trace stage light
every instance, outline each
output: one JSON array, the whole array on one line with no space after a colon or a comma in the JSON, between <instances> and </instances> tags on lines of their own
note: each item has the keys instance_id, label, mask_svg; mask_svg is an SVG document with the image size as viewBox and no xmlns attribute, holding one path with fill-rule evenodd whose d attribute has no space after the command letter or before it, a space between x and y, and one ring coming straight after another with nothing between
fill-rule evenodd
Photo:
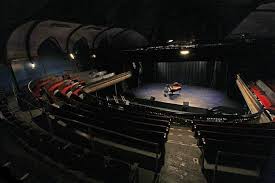
<instances>
[{"instance_id":1,"label":"stage light","mask_svg":"<svg viewBox=\"0 0 275 183\"><path fill-rule=\"evenodd\" d=\"M35 69L36 66L35 63L31 63L31 68L34 69Z\"/></svg>"},{"instance_id":2,"label":"stage light","mask_svg":"<svg viewBox=\"0 0 275 183\"><path fill-rule=\"evenodd\" d=\"M72 53L69 54L70 58L74 60L75 58L74 54Z\"/></svg>"},{"instance_id":3,"label":"stage light","mask_svg":"<svg viewBox=\"0 0 275 183\"><path fill-rule=\"evenodd\" d=\"M180 53L182 55L187 55L191 52L188 50L181 50Z\"/></svg>"},{"instance_id":4,"label":"stage light","mask_svg":"<svg viewBox=\"0 0 275 183\"><path fill-rule=\"evenodd\" d=\"M96 54L94 54L93 53L92 58L96 58Z\"/></svg>"},{"instance_id":5,"label":"stage light","mask_svg":"<svg viewBox=\"0 0 275 183\"><path fill-rule=\"evenodd\" d=\"M168 40L167 43L171 43L175 40Z\"/></svg>"}]
</instances>

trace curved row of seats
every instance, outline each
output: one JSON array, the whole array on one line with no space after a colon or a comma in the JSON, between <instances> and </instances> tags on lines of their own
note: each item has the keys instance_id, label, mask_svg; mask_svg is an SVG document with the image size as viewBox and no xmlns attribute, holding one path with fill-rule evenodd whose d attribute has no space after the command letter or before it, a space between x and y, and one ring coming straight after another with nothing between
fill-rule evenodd
<instances>
[{"instance_id":1,"label":"curved row of seats","mask_svg":"<svg viewBox=\"0 0 275 183\"><path fill-rule=\"evenodd\" d=\"M91 105L91 103L85 103L78 94L69 96L65 93L71 92L73 87L69 86L72 85L79 85L80 81L74 81L70 83L70 85L65 85L66 81L55 80L48 83L44 88L48 95L53 98L52 104L42 101L47 112L43 119L38 120L37 124L41 127L49 131L53 131L53 133L64 139L80 145L91 150L99 152L103 154L108 154L110 157L119 159L131 163L129 164L138 163L139 167L150 170L158 174L160 171L164 163L165 153L165 145L169 131L170 123L170 117L147 114L142 111L139 113L130 113L122 111L114 106L110 107L103 105ZM50 120L51 126L47 125ZM65 88L67 92L63 92Z\"/></svg>"},{"instance_id":2,"label":"curved row of seats","mask_svg":"<svg viewBox=\"0 0 275 183\"><path fill-rule=\"evenodd\" d=\"M193 124L192 129L194 131L194 135L197 139L197 143L202 152L202 159L201 163L203 172L213 171L214 175L210 179L217 181L219 175L223 175L226 173L230 175L234 175L236 177L241 176L246 178L246 181L254 182L259 181L262 177L262 171L265 164L272 154L272 147L275 142L275 127L273 123L258 124L230 123L198 122ZM230 167L228 168L221 168L223 167Z\"/></svg>"},{"instance_id":3,"label":"curved row of seats","mask_svg":"<svg viewBox=\"0 0 275 183\"><path fill-rule=\"evenodd\" d=\"M46 113L36 122L39 126L66 140L79 145L92 151L107 155L113 158L122 160L131 164L138 163L138 166L159 173L164 164L165 148L171 122L178 121L191 121L193 128L198 139L198 144L201 148L205 158L213 163L220 146L223 151L228 152L227 147L221 147L218 143L231 144L236 142L238 148L243 142L238 142L239 139L253 138L249 134L241 135L237 133L242 133L242 129L234 129L236 122L243 123L250 121L257 120L257 114L245 116L231 115L225 116L221 114L216 115L212 114L202 114L196 115L192 114L182 115L177 115L157 109L136 105L123 101L103 99L98 97L82 93L82 89L85 83L76 79L58 77L60 78L51 78L50 81L38 81L36 86L34 86L34 90L39 90L44 89L40 96L47 94L50 102L43 100L41 102L46 110ZM251 143L257 143L268 138L261 137L255 136ZM203 124L213 126L203 129L198 125ZM213 132L211 128L216 125L216 129ZM222 119L222 122L214 122L219 120L215 119ZM227 130L216 131L228 127ZM248 150L251 146L246 146ZM232 135L233 130L236 130ZM250 133L254 132L251 129ZM233 142L230 138L234 139Z\"/></svg>"},{"instance_id":4,"label":"curved row of seats","mask_svg":"<svg viewBox=\"0 0 275 183\"><path fill-rule=\"evenodd\" d=\"M122 161L121 159L115 159L111 157L107 154L102 154L92 150L84 148L80 146L76 143L63 139L61 139L50 133L44 131L31 123L18 120L9 110L6 103L0 106L0 110L3 114L5 118L7 123L12 124L15 132L15 135L24 140L24 142L28 144L28 146L36 150L41 155L43 159L47 156L49 158L59 164L61 164L66 167L63 171L73 170L74 171L79 171L84 172L86 176L96 180L107 182L135 182L137 175L137 164Z\"/></svg>"},{"instance_id":5,"label":"curved row of seats","mask_svg":"<svg viewBox=\"0 0 275 183\"><path fill-rule=\"evenodd\" d=\"M208 114L187 114L181 115L173 113L175 112L164 111L160 109L149 107L137 105L130 102L126 103L122 100L111 100L105 99L98 97L83 93L82 89L86 82L80 81L81 82L76 81L67 83L69 82L66 80L62 81L59 80L55 82L50 82L46 88L50 94L61 97L69 102L68 98L72 98L75 100L91 105L98 105L99 102L105 105L112 104L112 106L124 106L124 110L132 111L143 112L154 114L159 116L163 115L167 116L175 122L180 122L184 124L186 119L195 120L215 121L228 122L240 122L257 121L260 115L254 114L256 115L238 115L232 114L234 115L213 114L209 112ZM59 85L59 88L55 87Z\"/></svg>"},{"instance_id":6,"label":"curved row of seats","mask_svg":"<svg viewBox=\"0 0 275 183\"><path fill-rule=\"evenodd\" d=\"M255 94L259 101L263 104L266 109L274 111L275 109L275 107L273 106L271 101L270 100L265 94L259 87L255 85L251 85L250 87L252 92Z\"/></svg>"}]
</instances>

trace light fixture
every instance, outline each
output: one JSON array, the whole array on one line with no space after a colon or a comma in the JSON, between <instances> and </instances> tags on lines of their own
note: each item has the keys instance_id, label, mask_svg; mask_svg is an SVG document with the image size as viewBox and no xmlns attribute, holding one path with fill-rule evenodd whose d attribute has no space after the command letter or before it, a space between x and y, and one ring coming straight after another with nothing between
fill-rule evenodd
<instances>
[{"instance_id":1,"label":"light fixture","mask_svg":"<svg viewBox=\"0 0 275 183\"><path fill-rule=\"evenodd\" d=\"M187 55L191 52L188 50L181 50L180 53L182 55Z\"/></svg>"},{"instance_id":2,"label":"light fixture","mask_svg":"<svg viewBox=\"0 0 275 183\"><path fill-rule=\"evenodd\" d=\"M69 54L70 58L74 60L75 58L74 54L72 53Z\"/></svg>"},{"instance_id":3,"label":"light fixture","mask_svg":"<svg viewBox=\"0 0 275 183\"><path fill-rule=\"evenodd\" d=\"M172 40L168 40L167 43L171 43L175 40L170 39Z\"/></svg>"},{"instance_id":4,"label":"light fixture","mask_svg":"<svg viewBox=\"0 0 275 183\"><path fill-rule=\"evenodd\" d=\"M92 56L92 58L96 58L96 54L92 54L91 58Z\"/></svg>"},{"instance_id":5,"label":"light fixture","mask_svg":"<svg viewBox=\"0 0 275 183\"><path fill-rule=\"evenodd\" d=\"M35 69L36 66L35 63L31 63L31 68L34 69Z\"/></svg>"}]
</instances>

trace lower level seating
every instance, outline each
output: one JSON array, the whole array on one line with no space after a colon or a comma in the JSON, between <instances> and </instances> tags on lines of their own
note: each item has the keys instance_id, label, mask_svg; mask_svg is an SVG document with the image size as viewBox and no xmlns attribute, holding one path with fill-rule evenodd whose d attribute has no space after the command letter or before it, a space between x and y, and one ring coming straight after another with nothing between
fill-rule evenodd
<instances>
[{"instance_id":1,"label":"lower level seating","mask_svg":"<svg viewBox=\"0 0 275 183\"><path fill-rule=\"evenodd\" d=\"M207 161L209 163L215 163L217 156L217 154L219 151L224 153L233 154L239 155L242 160L241 161L232 160L237 157L233 157L233 159L229 160L226 161L228 166L228 164L241 166L243 167L247 166L247 168L252 168L252 165L256 167L258 163L255 162L256 157L257 155L262 162L264 156L266 159L270 154L271 147L270 144L266 143L256 143L244 142L229 140L216 139L208 137L202 139L203 142L201 148L203 149L204 157ZM243 159L244 160L246 156L250 161L244 163ZM248 166L246 165L249 164Z\"/></svg>"},{"instance_id":2,"label":"lower level seating","mask_svg":"<svg viewBox=\"0 0 275 183\"><path fill-rule=\"evenodd\" d=\"M212 166L214 180L219 172L220 174L228 173L248 177L250 181L253 176L255 181L261 177L261 171L267 159L271 156L272 145L275 141L274 125L270 124L258 124L236 123L204 122L206 123L197 123L193 124L193 131L195 132L195 136L198 140L198 145L202 152L202 170L205 171L209 169L211 164Z\"/></svg>"},{"instance_id":3,"label":"lower level seating","mask_svg":"<svg viewBox=\"0 0 275 183\"><path fill-rule=\"evenodd\" d=\"M196 124L194 128L195 136L197 136L197 133L202 130L219 132L224 133L230 133L248 135L265 136L275 136L275 128L264 128L265 125L264 124L262 128L260 124L250 125L244 125L246 124L238 125L226 125L228 126L205 124Z\"/></svg>"},{"instance_id":4,"label":"lower level seating","mask_svg":"<svg viewBox=\"0 0 275 183\"><path fill-rule=\"evenodd\" d=\"M58 116L54 116L52 120L52 126L55 127L54 132L61 137L67 139L71 140L71 141L89 148L97 146L102 148L94 148L98 151L102 150L104 154L112 152L111 157L115 157L126 161L135 162L139 162L141 167L153 170L161 168L155 166L161 166L161 163L163 163L164 153L160 148L158 143L151 142L135 138L112 131L85 124L74 120L68 119ZM157 155L159 160L158 160L160 165L155 165ZM124 156L121 155L124 154Z\"/></svg>"},{"instance_id":5,"label":"lower level seating","mask_svg":"<svg viewBox=\"0 0 275 183\"><path fill-rule=\"evenodd\" d=\"M102 154L95 151L89 150L65 140L63 140L53 135L42 130L36 126L31 123L19 121L15 118L13 114L8 111L7 106L2 106L1 110L6 118L8 119L3 121L13 126L14 135L23 140L23 143L26 143L28 147L36 150L38 154L45 158L46 156L55 162L60 163L70 169L75 171L79 171L83 172L86 176L91 177L96 180L107 182L124 182L126 183L135 182L138 169L138 165L133 162L129 163L124 161L120 159L118 160L110 157L109 154Z\"/></svg>"}]
</instances>

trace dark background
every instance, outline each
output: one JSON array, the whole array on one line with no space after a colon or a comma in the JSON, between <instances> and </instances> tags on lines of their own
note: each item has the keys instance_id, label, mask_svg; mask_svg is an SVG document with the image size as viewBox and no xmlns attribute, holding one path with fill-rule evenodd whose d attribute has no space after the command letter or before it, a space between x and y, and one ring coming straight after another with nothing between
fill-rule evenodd
<instances>
[{"instance_id":1,"label":"dark background","mask_svg":"<svg viewBox=\"0 0 275 183\"><path fill-rule=\"evenodd\" d=\"M89 0L70 1L64 0L26 0L22 1L14 0L3 0L0 7L1 19L0 29L1 47L3 48L5 40L14 29L19 25L30 20L37 19L51 19L82 23L82 24L111 25L118 27L125 27L136 30L147 37L149 41L173 39L181 40L194 38L210 40L217 39L221 39L231 32L240 22L246 16L260 4L267 1L255 0L175 0L171 1L163 0L104 0L97 1Z\"/></svg>"},{"instance_id":2,"label":"dark background","mask_svg":"<svg viewBox=\"0 0 275 183\"><path fill-rule=\"evenodd\" d=\"M45 20L50 19L70 22L74 22L86 25L91 24L126 28L135 30L145 36L151 44L158 42L166 41L170 39L177 40L187 40L194 39L205 40L211 43L223 39L251 12L260 4L273 1L255 0L176 0L171 1L163 0L102 0L98 1L88 0L71 1L63 0L2 0L0 6L0 23L0 59L5 59L5 44L11 33L18 26L31 20L35 20L40 19ZM236 64L222 64L213 60L207 64L203 62L191 64L183 63L173 66L173 63L151 64L155 61L150 58L144 68L150 69L146 72L152 75L147 77L159 82L167 82L174 81L179 76L193 83L205 84L209 86L213 85L224 89L234 85L234 80L233 76L239 71L241 67L246 69L244 72L253 72L259 69L258 64L253 65L247 62L242 67L239 63L246 61L255 62L261 58L246 59L246 58L232 59L227 59L229 63L234 60ZM30 74L21 74L25 76L19 78L23 81L31 76ZM213 70L216 64L218 70ZM5 75L2 80L7 80ZM208 60L197 60L200 61L210 61ZM263 67L264 72L267 67Z\"/></svg>"}]
</instances>

